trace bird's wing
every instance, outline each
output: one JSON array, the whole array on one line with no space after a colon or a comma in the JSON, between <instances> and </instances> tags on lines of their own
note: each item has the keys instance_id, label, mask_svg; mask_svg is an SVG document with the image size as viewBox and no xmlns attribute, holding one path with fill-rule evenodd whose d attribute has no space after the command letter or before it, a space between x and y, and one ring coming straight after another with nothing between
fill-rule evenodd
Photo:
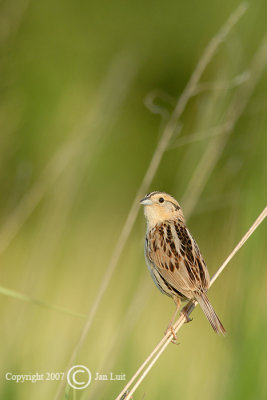
<instances>
[{"instance_id":1,"label":"bird's wing","mask_svg":"<svg viewBox=\"0 0 267 400\"><path fill-rule=\"evenodd\" d=\"M185 226L177 221L166 221L165 223L155 227L150 233L149 240L150 244L147 255L154 266L166 282L185 296L190 298L195 290L206 291L209 285L209 274L204 260L195 241Z\"/></svg>"}]
</instances>

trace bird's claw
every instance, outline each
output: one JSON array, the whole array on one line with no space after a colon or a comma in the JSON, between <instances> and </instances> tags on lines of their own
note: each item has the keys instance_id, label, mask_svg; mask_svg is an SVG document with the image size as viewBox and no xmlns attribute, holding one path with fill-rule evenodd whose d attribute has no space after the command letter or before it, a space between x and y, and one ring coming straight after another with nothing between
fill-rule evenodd
<instances>
[{"instance_id":1,"label":"bird's claw","mask_svg":"<svg viewBox=\"0 0 267 400\"><path fill-rule=\"evenodd\" d=\"M181 316L182 314L185 318L185 323L188 323L192 321L192 317L191 319L188 314L184 309L184 311L182 310L180 314Z\"/></svg>"},{"instance_id":2,"label":"bird's claw","mask_svg":"<svg viewBox=\"0 0 267 400\"><path fill-rule=\"evenodd\" d=\"M170 341L174 344L178 344L177 339L177 337L174 329L173 326L169 326L171 327L168 327L165 333L166 335L169 331L172 335L173 337L174 338Z\"/></svg>"}]
</instances>

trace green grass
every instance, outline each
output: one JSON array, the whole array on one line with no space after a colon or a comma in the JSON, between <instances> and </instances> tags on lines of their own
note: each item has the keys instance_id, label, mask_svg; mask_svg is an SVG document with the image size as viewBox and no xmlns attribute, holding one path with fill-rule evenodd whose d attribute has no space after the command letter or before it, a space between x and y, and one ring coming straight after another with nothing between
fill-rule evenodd
<instances>
[{"instance_id":1,"label":"green grass","mask_svg":"<svg viewBox=\"0 0 267 400\"><path fill-rule=\"evenodd\" d=\"M1 302L0 307L2 352L0 397L4 399L55 399L59 386L58 382L46 382L17 384L4 380L6 372L21 374L65 371L84 326L84 316L90 314L122 227L160 137L160 118L144 108L144 97L157 87L177 101L206 45L238 3L205 0L201 3L168 1L164 3L84 2L28 2L20 15L21 1L1 2L2 27L12 26L12 31L1 29L1 40L0 155L0 204ZM225 339L214 335L200 310L194 311L194 321L183 328L179 335L180 346L170 346L136 393L133 399L215 399L266 399L265 375L267 354L264 342L267 317L266 312L265 221L235 257L210 292L211 301L228 332ZM266 73L263 72L214 165L206 164L210 170L187 222L204 255L212 275L266 205ZM154 288L143 259L144 219L140 212L75 362L88 366L93 373L124 373L129 378L161 338L174 306L171 301ZM202 82L229 82L248 69L265 33L264 0L250 3L249 9L217 52L202 78ZM219 147L224 134L172 148L165 153L149 189L166 190L181 200L199 162L211 144ZM239 86L203 91L190 100L182 117L181 140L196 132L206 132L222 123L235 95L246 85L246 81ZM61 399L113 399L127 382L92 382L88 389L76 393L64 387Z\"/></svg>"}]
</instances>

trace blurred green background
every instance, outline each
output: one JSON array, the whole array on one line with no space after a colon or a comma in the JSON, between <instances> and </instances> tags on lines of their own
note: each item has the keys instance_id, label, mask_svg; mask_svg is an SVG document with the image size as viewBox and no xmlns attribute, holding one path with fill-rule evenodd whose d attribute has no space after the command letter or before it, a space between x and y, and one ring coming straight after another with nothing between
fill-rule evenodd
<instances>
[{"instance_id":1,"label":"blurred green background","mask_svg":"<svg viewBox=\"0 0 267 400\"><path fill-rule=\"evenodd\" d=\"M85 390L76 392L56 381L16 384L5 379L5 373L22 374L65 371L106 276L107 268L132 203L160 138L165 121L145 107L149 93L156 93L155 103L165 114L172 111L205 47L240 2L231 0L175 1L58 1L2 0L0 6L1 95L0 100L0 170L1 344L1 399L114 399L127 382L94 382ZM252 1L247 11L220 46L204 74L197 92L189 102L148 190L164 190L174 195L181 203L187 217L189 227L198 242L212 275L266 205L266 179L267 79L265 70L259 72L255 88L247 95L250 79L255 77L250 65L266 34L266 1ZM210 290L210 299L228 332L225 338L215 335L201 311L196 309L191 323L183 327L178 336L179 346L170 345L135 394L132 399L266 399L267 348L266 343L267 314L266 309L266 223L262 223ZM128 380L161 338L174 308L174 303L155 288L146 268L143 253L145 222L141 210L85 338L72 364L85 364L92 372L125 374ZM248 101L230 134L214 136L216 129L226 122L227 111L236 97L237 106L246 95ZM190 184L196 169L205 176ZM200 164L207 149L211 149L208 157ZM257 62L264 64L264 51Z\"/></svg>"}]
</instances>

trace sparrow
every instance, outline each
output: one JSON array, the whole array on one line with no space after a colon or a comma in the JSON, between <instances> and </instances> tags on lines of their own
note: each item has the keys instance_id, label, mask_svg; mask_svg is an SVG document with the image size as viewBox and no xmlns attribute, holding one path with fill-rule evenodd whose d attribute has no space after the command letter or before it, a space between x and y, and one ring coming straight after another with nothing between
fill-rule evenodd
<instances>
[{"instance_id":1,"label":"sparrow","mask_svg":"<svg viewBox=\"0 0 267 400\"><path fill-rule=\"evenodd\" d=\"M160 291L167 296L172 297L176 305L176 311L172 318L168 327L176 338L173 328L173 323L182 301L189 301L196 300L199 304L215 332L225 335L226 331L213 308L207 296L207 292L210 284L210 279L208 270L206 264L197 244L187 227L183 213L179 204L175 198L164 192L154 191L147 194L139 203L144 206L144 212L147 224L147 229L145 241L145 257L147 266L153 280ZM185 311L183 311L188 322L191 320Z\"/></svg>"}]
</instances>

